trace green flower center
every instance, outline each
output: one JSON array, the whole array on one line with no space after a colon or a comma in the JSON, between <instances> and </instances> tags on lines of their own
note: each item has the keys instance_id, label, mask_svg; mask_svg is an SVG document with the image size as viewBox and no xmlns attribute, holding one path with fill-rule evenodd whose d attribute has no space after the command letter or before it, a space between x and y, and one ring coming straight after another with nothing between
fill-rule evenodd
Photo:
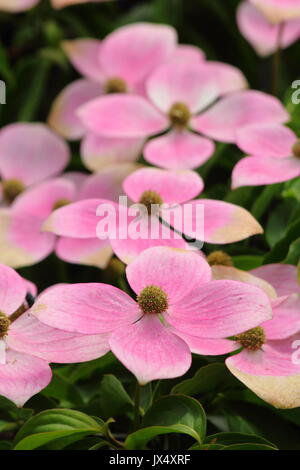
<instances>
[{"instance_id":1,"label":"green flower center","mask_svg":"<svg viewBox=\"0 0 300 470\"><path fill-rule=\"evenodd\" d=\"M23 183L19 180L15 179L11 179L2 182L3 194L3 196L4 200L8 203L12 203L18 195L22 193L24 191L25 187Z\"/></svg>"},{"instance_id":2,"label":"green flower center","mask_svg":"<svg viewBox=\"0 0 300 470\"><path fill-rule=\"evenodd\" d=\"M154 285L151 285L144 288L137 297L137 301L142 312L146 314L160 314L164 312L168 309L168 298L165 292L159 287Z\"/></svg>"},{"instance_id":3,"label":"green flower center","mask_svg":"<svg viewBox=\"0 0 300 470\"><path fill-rule=\"evenodd\" d=\"M57 200L53 206L53 211L63 207L71 203L71 201L70 200L66 198L62 198L62 199Z\"/></svg>"},{"instance_id":4,"label":"green flower center","mask_svg":"<svg viewBox=\"0 0 300 470\"><path fill-rule=\"evenodd\" d=\"M218 250L220 251L214 251L208 255L207 260L208 264L211 266L217 265L226 266L233 266L232 258L226 253L224 251Z\"/></svg>"},{"instance_id":5,"label":"green flower center","mask_svg":"<svg viewBox=\"0 0 300 470\"><path fill-rule=\"evenodd\" d=\"M299 140L293 145L292 150L293 156L298 157L296 158L300 158L300 140Z\"/></svg>"},{"instance_id":6,"label":"green flower center","mask_svg":"<svg viewBox=\"0 0 300 470\"><path fill-rule=\"evenodd\" d=\"M163 201L160 195L156 192L151 190L147 190L142 194L140 198L139 203L145 206L147 209L149 215L151 214L151 210L153 205L157 206L161 206L163 203ZM153 207L153 208L152 215L156 208L158 207Z\"/></svg>"},{"instance_id":7,"label":"green flower center","mask_svg":"<svg viewBox=\"0 0 300 470\"><path fill-rule=\"evenodd\" d=\"M104 89L105 93L109 94L116 93L126 93L128 90L126 82L122 79L117 77L112 77L105 82Z\"/></svg>"},{"instance_id":8,"label":"green flower center","mask_svg":"<svg viewBox=\"0 0 300 470\"><path fill-rule=\"evenodd\" d=\"M11 323L9 319L4 313L0 312L0 339L3 339L7 334L9 329L10 323Z\"/></svg>"},{"instance_id":9,"label":"green flower center","mask_svg":"<svg viewBox=\"0 0 300 470\"><path fill-rule=\"evenodd\" d=\"M191 114L189 109L186 104L180 102L176 102L171 108L169 112L169 116L172 126L181 128L185 128L188 124L189 121L191 117Z\"/></svg>"},{"instance_id":10,"label":"green flower center","mask_svg":"<svg viewBox=\"0 0 300 470\"><path fill-rule=\"evenodd\" d=\"M238 341L241 345L244 348L251 351L255 351L259 350L266 341L266 338L265 333L262 327L257 327L252 329L251 329L241 334L235 336L236 341Z\"/></svg>"}]
</instances>

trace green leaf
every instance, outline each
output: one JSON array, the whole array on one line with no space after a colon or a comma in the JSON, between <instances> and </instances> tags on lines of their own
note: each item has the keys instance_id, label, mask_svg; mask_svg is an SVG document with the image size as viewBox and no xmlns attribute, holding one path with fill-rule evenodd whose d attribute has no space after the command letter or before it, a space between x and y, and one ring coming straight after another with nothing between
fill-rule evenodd
<instances>
[{"instance_id":1,"label":"green leaf","mask_svg":"<svg viewBox=\"0 0 300 470\"><path fill-rule=\"evenodd\" d=\"M272 451L277 450L276 448L269 446L261 444L256 444L252 443L250 444L244 443L246 444L236 444L224 447L224 448L220 450L240 450L238 451L245 450L268 450Z\"/></svg>"},{"instance_id":2,"label":"green leaf","mask_svg":"<svg viewBox=\"0 0 300 470\"><path fill-rule=\"evenodd\" d=\"M15 437L14 450L33 450L46 444L55 442L57 444L56 449L62 448L66 445L81 439L88 435L102 434L104 427L91 417L83 413L74 410L62 409L55 409L42 412L28 420L22 427Z\"/></svg>"},{"instance_id":3,"label":"green leaf","mask_svg":"<svg viewBox=\"0 0 300 470\"><path fill-rule=\"evenodd\" d=\"M259 220L265 212L269 206L274 197L275 196L279 193L283 186L282 183L280 183L271 185L265 187L260 195L255 201L252 207L252 208L251 212L254 217Z\"/></svg>"},{"instance_id":4,"label":"green leaf","mask_svg":"<svg viewBox=\"0 0 300 470\"><path fill-rule=\"evenodd\" d=\"M183 381L179 383L174 386L171 393L178 394L193 395L193 396L217 390L220 391L224 385L224 384L231 385L235 382L225 365L222 363L215 363L205 366L201 367L192 378Z\"/></svg>"},{"instance_id":5,"label":"green leaf","mask_svg":"<svg viewBox=\"0 0 300 470\"><path fill-rule=\"evenodd\" d=\"M36 61L36 66L32 72L33 77L30 86L26 88L26 93L24 96L24 101L22 105L19 113L18 120L23 121L28 121L35 120L41 103L44 97L45 88L45 84L51 64L50 61L44 58L40 57Z\"/></svg>"},{"instance_id":6,"label":"green leaf","mask_svg":"<svg viewBox=\"0 0 300 470\"><path fill-rule=\"evenodd\" d=\"M205 443L210 444L210 443L224 445L222 446L227 446L235 444L242 444L247 443L245 444L253 443L267 445L275 448L276 446L272 443L262 437L258 436L254 434L250 434L231 432L223 432L215 434L205 437Z\"/></svg>"},{"instance_id":7,"label":"green leaf","mask_svg":"<svg viewBox=\"0 0 300 470\"><path fill-rule=\"evenodd\" d=\"M288 253L285 259L284 258L284 263L291 264L295 264L295 265L299 262L300 256L300 237L293 242L291 244L289 248Z\"/></svg>"},{"instance_id":8,"label":"green leaf","mask_svg":"<svg viewBox=\"0 0 300 470\"><path fill-rule=\"evenodd\" d=\"M142 423L143 428L129 435L125 442L125 448L132 450L143 449L150 440L159 435L173 433L180 433L188 435L195 439L201 445L206 433L206 419L204 410L198 401L190 397L182 395L170 395L157 400L146 413Z\"/></svg>"},{"instance_id":9,"label":"green leaf","mask_svg":"<svg viewBox=\"0 0 300 470\"><path fill-rule=\"evenodd\" d=\"M285 236L288 226L293 219L294 214L297 209L298 204L296 200L290 198L282 202L271 214L268 220L265 231L266 240L271 248L281 239Z\"/></svg>"},{"instance_id":10,"label":"green leaf","mask_svg":"<svg viewBox=\"0 0 300 470\"><path fill-rule=\"evenodd\" d=\"M264 264L276 263L284 260L288 253L291 244L294 240L298 239L300 231L300 218L294 221L283 238L277 243L275 245L271 251L265 256L264 260Z\"/></svg>"},{"instance_id":11,"label":"green leaf","mask_svg":"<svg viewBox=\"0 0 300 470\"><path fill-rule=\"evenodd\" d=\"M55 370L51 383L42 391L42 394L48 397L54 398L60 401L61 404L66 403L81 405L84 403L77 387L67 379L57 374Z\"/></svg>"},{"instance_id":12,"label":"green leaf","mask_svg":"<svg viewBox=\"0 0 300 470\"><path fill-rule=\"evenodd\" d=\"M121 382L113 375L109 374L110 375L104 375L101 381L99 388L99 396L96 401L99 406L99 411L100 415L104 418L108 418L114 416L122 415L128 411L132 410L133 405L133 401L124 388Z\"/></svg>"}]
</instances>

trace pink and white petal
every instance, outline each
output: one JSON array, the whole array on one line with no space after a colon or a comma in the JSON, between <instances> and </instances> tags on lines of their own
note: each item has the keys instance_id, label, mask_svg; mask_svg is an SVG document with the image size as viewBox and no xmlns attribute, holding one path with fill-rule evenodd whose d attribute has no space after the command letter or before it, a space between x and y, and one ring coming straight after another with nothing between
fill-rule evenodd
<instances>
[{"instance_id":1,"label":"pink and white petal","mask_svg":"<svg viewBox=\"0 0 300 470\"><path fill-rule=\"evenodd\" d=\"M260 234L264 231L261 226L247 210L239 206L229 203L217 200L203 199L198 199L185 204L181 207L172 209L172 226L177 230L184 233L186 235L208 243L224 244L239 241L247 238L253 235ZM161 211L162 218L165 220L168 213ZM184 225L182 221L182 211L184 215ZM203 219L200 217L203 212Z\"/></svg>"},{"instance_id":2,"label":"pink and white petal","mask_svg":"<svg viewBox=\"0 0 300 470\"><path fill-rule=\"evenodd\" d=\"M168 169L193 169L199 167L211 157L215 149L214 143L210 140L188 131L184 131L180 132L176 131L172 131L164 135L150 140L146 145L144 151L144 158L150 163Z\"/></svg>"},{"instance_id":3,"label":"pink and white petal","mask_svg":"<svg viewBox=\"0 0 300 470\"><path fill-rule=\"evenodd\" d=\"M300 17L300 0L250 0L250 2L266 16L270 22L275 23L280 23L287 20Z\"/></svg>"},{"instance_id":4,"label":"pink and white petal","mask_svg":"<svg viewBox=\"0 0 300 470\"><path fill-rule=\"evenodd\" d=\"M198 337L186 334L172 327L172 332L184 340L189 347L192 353L203 355L213 355L213 356L226 354L237 350L236 342L227 339L203 338Z\"/></svg>"},{"instance_id":5,"label":"pink and white petal","mask_svg":"<svg viewBox=\"0 0 300 470\"><path fill-rule=\"evenodd\" d=\"M0 0L0 10L3 11L9 12L16 13L22 12L31 8L32 8L39 3L39 0Z\"/></svg>"},{"instance_id":6,"label":"pink and white petal","mask_svg":"<svg viewBox=\"0 0 300 470\"><path fill-rule=\"evenodd\" d=\"M97 238L81 239L62 237L57 242L55 251L57 256L64 261L71 263L97 267L104 270L107 266L113 254L111 246L109 242L105 240L101 240Z\"/></svg>"},{"instance_id":7,"label":"pink and white petal","mask_svg":"<svg viewBox=\"0 0 300 470\"><path fill-rule=\"evenodd\" d=\"M0 262L14 268L19 268L32 265L37 263L48 256L53 250L55 242L55 235L41 232L42 220L25 213L13 213L6 209L0 209Z\"/></svg>"},{"instance_id":8,"label":"pink and white petal","mask_svg":"<svg viewBox=\"0 0 300 470\"><path fill-rule=\"evenodd\" d=\"M6 363L0 365L0 394L12 401L18 406L22 407L32 396L38 393L50 383L52 376L52 372L47 362L37 357L17 352L10 349L6 351Z\"/></svg>"},{"instance_id":9,"label":"pink and white petal","mask_svg":"<svg viewBox=\"0 0 300 470\"><path fill-rule=\"evenodd\" d=\"M99 57L101 66L106 73L107 77L118 77L124 79L130 86L134 86L143 80L159 65L167 60L175 51L177 40L177 36L176 32L171 26L147 23L136 23L131 25L127 25L119 28L106 37L102 43Z\"/></svg>"},{"instance_id":10,"label":"pink and white petal","mask_svg":"<svg viewBox=\"0 0 300 470\"><path fill-rule=\"evenodd\" d=\"M84 165L91 171L98 171L107 166L113 164L119 164L133 162L137 160L141 154L144 144L144 139L112 138L108 138L88 132L86 135L81 144L81 154Z\"/></svg>"},{"instance_id":11,"label":"pink and white petal","mask_svg":"<svg viewBox=\"0 0 300 470\"><path fill-rule=\"evenodd\" d=\"M300 285L297 278L297 267L293 265L285 264L276 264L263 265L251 271L251 273L258 277L263 279L269 283L274 287L276 291L279 296L283 296L292 294L296 293L300 293Z\"/></svg>"},{"instance_id":12,"label":"pink and white petal","mask_svg":"<svg viewBox=\"0 0 300 470\"><path fill-rule=\"evenodd\" d=\"M132 289L138 294L146 287L150 285L155 285L161 288L167 294L170 305L179 302L181 298L194 289L199 288L203 284L207 284L211 278L211 270L208 264L199 253L185 250L180 250L168 247L154 247L145 251L125 269L128 281Z\"/></svg>"},{"instance_id":13,"label":"pink and white petal","mask_svg":"<svg viewBox=\"0 0 300 470\"><path fill-rule=\"evenodd\" d=\"M12 324L6 342L8 347L16 351L38 357L48 362L63 363L72 363L89 361L101 357L109 351L109 347L107 335L84 335L76 333L72 333L50 327L42 323L33 316L27 313L25 313L14 322Z\"/></svg>"},{"instance_id":14,"label":"pink and white petal","mask_svg":"<svg viewBox=\"0 0 300 470\"><path fill-rule=\"evenodd\" d=\"M174 53L169 60L170 61L177 61L179 62L184 61L196 63L205 60L205 54L203 50L195 46L184 44L179 44L176 49Z\"/></svg>"},{"instance_id":15,"label":"pink and white petal","mask_svg":"<svg viewBox=\"0 0 300 470\"><path fill-rule=\"evenodd\" d=\"M98 97L102 94L102 90L100 84L86 79L79 79L70 84L62 90L53 102L48 119L48 123L54 130L65 138L71 140L77 140L82 138L85 134L87 130L80 120L77 115L77 111L81 106Z\"/></svg>"},{"instance_id":16,"label":"pink and white petal","mask_svg":"<svg viewBox=\"0 0 300 470\"><path fill-rule=\"evenodd\" d=\"M99 60L99 54L101 45L101 41L94 39L78 39L74 40L62 41L62 47L64 51L67 55L73 66L84 76L91 80L100 82L104 79Z\"/></svg>"},{"instance_id":17,"label":"pink and white petal","mask_svg":"<svg viewBox=\"0 0 300 470\"><path fill-rule=\"evenodd\" d=\"M232 189L243 186L250 186L265 185L288 181L300 175L300 162L298 158L294 157L281 158L257 157L247 157L240 160L233 169L232 176Z\"/></svg>"},{"instance_id":18,"label":"pink and white petal","mask_svg":"<svg viewBox=\"0 0 300 470\"><path fill-rule=\"evenodd\" d=\"M158 193L165 204L180 204L198 195L203 190L204 184L202 179L196 172L188 170L166 170L148 167L139 169L127 177L123 184L124 192L135 202L139 202L144 192L150 190Z\"/></svg>"},{"instance_id":19,"label":"pink and white petal","mask_svg":"<svg viewBox=\"0 0 300 470\"><path fill-rule=\"evenodd\" d=\"M75 197L75 192L76 188L72 181L66 178L56 178L39 184L33 187L28 189L17 197L12 206L11 210L15 213L25 213L31 216L39 218L41 220L46 219L52 212L55 208L55 204L62 200L72 201Z\"/></svg>"},{"instance_id":20,"label":"pink and white petal","mask_svg":"<svg viewBox=\"0 0 300 470\"><path fill-rule=\"evenodd\" d=\"M55 233L57 235L76 238L95 238L96 234L96 228L100 218L96 215L98 206L102 203L106 203L113 204L113 202L99 199L87 199L70 204L54 211L46 221L43 226L43 230Z\"/></svg>"},{"instance_id":21,"label":"pink and white petal","mask_svg":"<svg viewBox=\"0 0 300 470\"><path fill-rule=\"evenodd\" d=\"M158 247L166 247L181 250L188 250L189 248L188 244L184 241L182 237L174 232L170 229L159 222L158 219L154 216L145 226L141 222L140 229L135 231L142 235L138 238L132 237L129 231L125 237L110 237L111 246L116 256L126 264L133 262L136 258L136 257L149 248ZM121 225L118 228L120 233L124 232ZM132 220L129 219L129 230ZM151 231L152 226L153 228L155 237Z\"/></svg>"},{"instance_id":22,"label":"pink and white petal","mask_svg":"<svg viewBox=\"0 0 300 470\"><path fill-rule=\"evenodd\" d=\"M39 296L34 304L28 312L33 315L43 323L49 326L71 332L86 334L99 334L112 332L117 328L127 326L140 318L141 313L136 302L127 294L117 288L107 284L91 283L83 284L71 284L57 285L50 288Z\"/></svg>"},{"instance_id":23,"label":"pink and white petal","mask_svg":"<svg viewBox=\"0 0 300 470\"><path fill-rule=\"evenodd\" d=\"M18 273L9 267L2 264L0 264L0 311L8 316L15 312L24 302L26 295L26 284L24 280L20 277Z\"/></svg>"},{"instance_id":24,"label":"pink and white petal","mask_svg":"<svg viewBox=\"0 0 300 470\"><path fill-rule=\"evenodd\" d=\"M3 128L0 133L0 173L3 179L17 179L27 186L39 182L57 174L62 171L67 164L70 156L69 149L66 143L46 126L38 123L19 123L9 125Z\"/></svg>"},{"instance_id":25,"label":"pink and white petal","mask_svg":"<svg viewBox=\"0 0 300 470\"><path fill-rule=\"evenodd\" d=\"M272 23L256 8L248 1L244 1L240 5L237 12L237 20L240 31L246 39L249 42L259 55L265 57L275 52L277 48L280 25ZM282 33L281 44L281 48L286 48L296 41L300 36L300 23L299 19L294 19L286 22Z\"/></svg>"},{"instance_id":26,"label":"pink and white petal","mask_svg":"<svg viewBox=\"0 0 300 470\"><path fill-rule=\"evenodd\" d=\"M217 81L219 92L222 95L233 92L241 90L248 88L248 83L246 78L242 72L236 67L232 65L221 62L213 61L205 62L206 67L214 73Z\"/></svg>"},{"instance_id":27,"label":"pink and white petal","mask_svg":"<svg viewBox=\"0 0 300 470\"><path fill-rule=\"evenodd\" d=\"M113 95L108 95L93 100L79 108L77 114L84 126L90 131L109 138L144 138L161 132L167 128L169 124L167 117L162 114L151 105L146 99L141 96L126 94L117 94Z\"/></svg>"},{"instance_id":28,"label":"pink and white petal","mask_svg":"<svg viewBox=\"0 0 300 470\"><path fill-rule=\"evenodd\" d=\"M143 316L139 321L129 326L119 329L112 333L109 339L109 343L112 351L123 364L128 369L135 375L139 383L143 385L153 380L172 378L181 376L191 367L191 354L188 346L183 340L171 332L162 324L157 316L149 314Z\"/></svg>"},{"instance_id":29,"label":"pink and white petal","mask_svg":"<svg viewBox=\"0 0 300 470\"><path fill-rule=\"evenodd\" d=\"M211 266L213 279L218 280L226 279L231 280L242 282L256 286L260 288L267 294L270 299L275 299L277 296L276 292L272 285L260 278L255 276L248 272L243 271L234 267L228 266L216 265Z\"/></svg>"},{"instance_id":30,"label":"pink and white petal","mask_svg":"<svg viewBox=\"0 0 300 470\"><path fill-rule=\"evenodd\" d=\"M175 305L172 305L166 316L166 320L174 327L184 333L202 338L225 338L246 331L259 325L264 321L269 320L272 316L272 311L270 301L266 294L260 288L235 281L223 280L212 281L191 291Z\"/></svg>"},{"instance_id":31,"label":"pink and white petal","mask_svg":"<svg viewBox=\"0 0 300 470\"><path fill-rule=\"evenodd\" d=\"M214 101L219 95L219 90L214 71L206 66L206 62L194 63L183 61L179 63L171 61L157 68L146 82L146 87L148 96L153 103L163 112L168 113L175 103L183 103L188 106L189 110L193 113L201 111Z\"/></svg>"},{"instance_id":32,"label":"pink and white petal","mask_svg":"<svg viewBox=\"0 0 300 470\"><path fill-rule=\"evenodd\" d=\"M287 127L279 124L274 124L266 123L268 124L254 125L250 125L238 130L236 144L241 150L250 155L260 157L289 157L292 153L292 146L297 142L297 137L293 131Z\"/></svg>"},{"instance_id":33,"label":"pink and white petal","mask_svg":"<svg viewBox=\"0 0 300 470\"><path fill-rule=\"evenodd\" d=\"M273 317L271 320L267 321L261 325L264 329L268 340L274 340L287 338L291 336L300 331L300 294L293 294L287 297L279 298L272 302L273 312Z\"/></svg>"},{"instance_id":34,"label":"pink and white petal","mask_svg":"<svg viewBox=\"0 0 300 470\"><path fill-rule=\"evenodd\" d=\"M132 163L125 163L121 164L115 164L104 168L96 174L89 176L86 180L79 193L79 199L104 198L112 201L119 202L119 196L124 195L123 184L124 179L139 168L139 165Z\"/></svg>"},{"instance_id":35,"label":"pink and white petal","mask_svg":"<svg viewBox=\"0 0 300 470\"><path fill-rule=\"evenodd\" d=\"M277 353L266 345L263 351L249 352L245 351L226 359L226 364L232 374L236 377L262 399L277 408L292 408L300 406L300 367L292 364L291 358Z\"/></svg>"},{"instance_id":36,"label":"pink and white petal","mask_svg":"<svg viewBox=\"0 0 300 470\"><path fill-rule=\"evenodd\" d=\"M209 109L200 115L193 118L192 125L194 129L214 139L226 142L236 142L237 131L242 127L253 124L278 123L288 122L290 118L288 113L278 99L272 96L259 91L251 90L245 90L233 93L223 98Z\"/></svg>"}]
</instances>

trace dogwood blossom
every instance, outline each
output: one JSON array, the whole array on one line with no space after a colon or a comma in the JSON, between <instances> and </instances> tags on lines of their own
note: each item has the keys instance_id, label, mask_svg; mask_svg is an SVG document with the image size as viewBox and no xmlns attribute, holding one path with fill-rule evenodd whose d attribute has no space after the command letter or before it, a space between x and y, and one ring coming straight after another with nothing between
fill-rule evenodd
<instances>
[{"instance_id":1,"label":"dogwood blossom","mask_svg":"<svg viewBox=\"0 0 300 470\"><path fill-rule=\"evenodd\" d=\"M281 125L271 124L264 124L245 127L237 132L237 145L250 156L242 159L235 166L232 173L232 187L272 184L280 182L287 181L300 175L300 143L295 133L290 129Z\"/></svg>"},{"instance_id":2,"label":"dogwood blossom","mask_svg":"<svg viewBox=\"0 0 300 470\"><path fill-rule=\"evenodd\" d=\"M54 328L58 327L70 332L85 334L107 334L111 350L117 357L137 378L141 385L156 379L177 377L184 374L191 366L191 351L203 353L217 354L230 351L233 343L223 338L253 327L260 322L270 318L270 307L268 298L259 288L232 281L211 281L210 267L198 253L162 247L155 247L144 251L126 270L128 282L137 296L136 301L119 289L107 284L81 284L57 286L41 295L32 308L31 313L42 322Z\"/></svg>"},{"instance_id":3,"label":"dogwood blossom","mask_svg":"<svg viewBox=\"0 0 300 470\"><path fill-rule=\"evenodd\" d=\"M153 168L142 168L134 172L125 179L123 185L124 192L133 202L142 204L145 210L140 220L136 214L132 215L127 208L121 205L114 205L112 201L101 199L88 199L71 204L54 211L44 225L44 229L62 236L86 239L95 238L98 223L101 219L97 214L98 206L109 204L116 213L116 229L112 235L108 234L113 250L122 261L129 263L140 253L147 248L155 246L172 246L178 248L187 249L189 244L179 235L183 233L189 237L195 238L194 230L197 228L196 219L198 211L197 206L203 208L204 222L200 228L204 230L203 234L197 233L196 238L203 235L203 241L216 244L230 243L262 232L262 228L249 212L239 206L221 201L206 199L190 200L199 194L203 188L203 182L198 174L190 170L165 170ZM133 238L127 228L131 222L135 222L140 226L141 236ZM158 213L151 213L151 206L156 204ZM150 232L154 224L157 228L154 238ZM190 206L184 215L184 224L181 216L186 206ZM167 227L172 226L176 232ZM165 222L161 224L159 217Z\"/></svg>"}]
</instances>

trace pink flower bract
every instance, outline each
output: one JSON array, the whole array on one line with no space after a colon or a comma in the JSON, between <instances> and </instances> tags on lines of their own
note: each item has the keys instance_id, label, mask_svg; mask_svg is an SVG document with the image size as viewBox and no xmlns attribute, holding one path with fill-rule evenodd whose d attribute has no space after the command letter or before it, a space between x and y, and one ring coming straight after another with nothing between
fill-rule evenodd
<instances>
[{"instance_id":1,"label":"pink flower bract","mask_svg":"<svg viewBox=\"0 0 300 470\"><path fill-rule=\"evenodd\" d=\"M210 354L218 354L231 351L234 343L224 339L228 336L255 326L259 323L270 318L270 307L268 297L257 288L232 281L211 281L211 271L205 260L196 253L169 248L157 247L144 251L127 269L127 280L137 296L137 302L120 290L112 286L104 284L79 284L54 287L42 295L31 309L32 313L42 322L54 328L58 326L70 332L85 334L107 334L111 350L117 357L137 378L142 385L154 379L170 378L182 375L189 369L191 362L191 351Z\"/></svg>"},{"instance_id":2,"label":"pink flower bract","mask_svg":"<svg viewBox=\"0 0 300 470\"><path fill-rule=\"evenodd\" d=\"M251 156L241 159L236 165L233 170L232 177L232 186L235 188L241 186L251 186L271 184L290 180L300 175L300 146L297 137L291 129L280 125L272 124L264 124L245 127L237 132L237 145Z\"/></svg>"}]
</instances>

